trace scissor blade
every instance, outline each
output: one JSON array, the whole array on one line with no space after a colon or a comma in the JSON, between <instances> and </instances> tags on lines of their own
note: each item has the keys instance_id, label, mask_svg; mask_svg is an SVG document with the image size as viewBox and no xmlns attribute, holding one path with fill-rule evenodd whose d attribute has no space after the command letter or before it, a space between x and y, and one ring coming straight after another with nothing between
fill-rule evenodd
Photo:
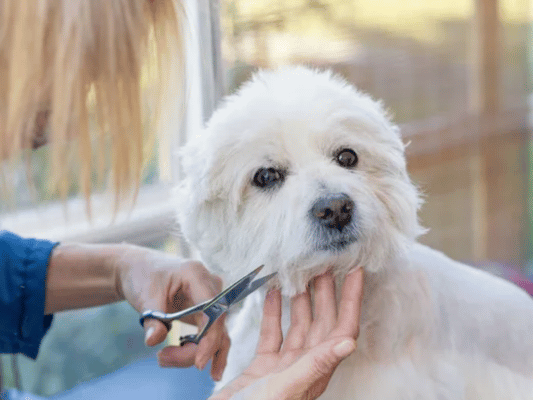
<instances>
[{"instance_id":1,"label":"scissor blade","mask_svg":"<svg viewBox=\"0 0 533 400\"><path fill-rule=\"evenodd\" d=\"M228 306L233 303L235 298L239 296L243 291L247 289L250 283L261 270L265 266L261 265L250 273L233 284L224 290L218 295L214 298L211 304L217 303L222 304Z\"/></svg>"},{"instance_id":2,"label":"scissor blade","mask_svg":"<svg viewBox=\"0 0 533 400\"><path fill-rule=\"evenodd\" d=\"M230 303L227 305L231 306L239 302L245 298L247 296L262 286L271 279L278 273L276 272L273 273L268 275L264 277L258 279L250 283L248 287L244 290Z\"/></svg>"}]
</instances>

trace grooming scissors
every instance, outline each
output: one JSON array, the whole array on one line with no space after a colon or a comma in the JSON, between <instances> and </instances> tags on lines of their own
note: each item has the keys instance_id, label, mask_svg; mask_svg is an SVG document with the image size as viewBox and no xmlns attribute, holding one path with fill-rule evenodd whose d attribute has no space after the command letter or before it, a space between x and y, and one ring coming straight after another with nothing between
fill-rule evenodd
<instances>
[{"instance_id":1,"label":"grooming scissors","mask_svg":"<svg viewBox=\"0 0 533 400\"><path fill-rule=\"evenodd\" d=\"M204 327L196 334L184 336L180 337L180 346L189 343L194 343L198 344L210 326L232 306L236 304L263 285L277 274L276 272L258 279L253 280L264 266L262 265L224 290L212 299L176 313L165 313L160 311L146 310L141 314L140 322L143 327L144 320L148 318L156 319L160 321L170 330L172 321L181 319L186 316L199 312L202 312L208 316L208 321Z\"/></svg>"}]
</instances>

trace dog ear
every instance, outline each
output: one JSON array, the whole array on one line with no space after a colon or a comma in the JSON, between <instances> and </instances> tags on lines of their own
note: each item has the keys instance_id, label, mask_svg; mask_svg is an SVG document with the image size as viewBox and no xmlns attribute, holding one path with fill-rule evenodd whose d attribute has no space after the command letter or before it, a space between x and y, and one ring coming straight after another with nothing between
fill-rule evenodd
<instances>
[{"instance_id":1,"label":"dog ear","mask_svg":"<svg viewBox=\"0 0 533 400\"><path fill-rule=\"evenodd\" d=\"M210 140L212 132L204 131L198 136L190 138L189 142L179 151L181 180L175 192L177 202L183 210L179 210L182 213L186 212L190 213L202 206L202 204L220 199L230 202L232 208L235 208L240 199L241 191L240 184L243 171L238 169L236 173L231 175L223 173L229 161L224 156L231 151L220 146L210 146L205 143Z\"/></svg>"},{"instance_id":2,"label":"dog ear","mask_svg":"<svg viewBox=\"0 0 533 400\"><path fill-rule=\"evenodd\" d=\"M186 145L179 150L178 155L180 163L179 168L179 182L177 186L174 190L174 199L177 206L177 213L178 219L181 225L185 225L190 216L197 213L198 206L207 200L208 196L208 189L205 154L201 149L197 140L190 140Z\"/></svg>"}]
</instances>

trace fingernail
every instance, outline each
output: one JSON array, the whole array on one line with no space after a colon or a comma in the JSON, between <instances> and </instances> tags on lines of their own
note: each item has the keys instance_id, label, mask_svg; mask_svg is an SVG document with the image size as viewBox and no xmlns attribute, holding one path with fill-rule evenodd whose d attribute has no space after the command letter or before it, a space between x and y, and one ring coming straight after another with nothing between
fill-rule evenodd
<instances>
[{"instance_id":1,"label":"fingernail","mask_svg":"<svg viewBox=\"0 0 533 400\"><path fill-rule=\"evenodd\" d=\"M149 339L152 335L154 333L155 329L154 327L150 327L146 332L145 337L145 343L147 343Z\"/></svg>"},{"instance_id":2,"label":"fingernail","mask_svg":"<svg viewBox=\"0 0 533 400\"><path fill-rule=\"evenodd\" d=\"M353 340L349 340L347 339L334 346L333 350L335 354L339 357L343 358L347 356L353 352L356 348L356 344Z\"/></svg>"},{"instance_id":3,"label":"fingernail","mask_svg":"<svg viewBox=\"0 0 533 400\"><path fill-rule=\"evenodd\" d=\"M363 277L363 271L364 271L363 267L356 267L356 268L348 272L347 277L348 275L353 276L358 280L362 278L360 277Z\"/></svg>"},{"instance_id":4,"label":"fingernail","mask_svg":"<svg viewBox=\"0 0 533 400\"><path fill-rule=\"evenodd\" d=\"M265 300L269 303L272 303L274 301L274 297L276 293L277 289L276 288L272 288L268 290Z\"/></svg>"}]
</instances>

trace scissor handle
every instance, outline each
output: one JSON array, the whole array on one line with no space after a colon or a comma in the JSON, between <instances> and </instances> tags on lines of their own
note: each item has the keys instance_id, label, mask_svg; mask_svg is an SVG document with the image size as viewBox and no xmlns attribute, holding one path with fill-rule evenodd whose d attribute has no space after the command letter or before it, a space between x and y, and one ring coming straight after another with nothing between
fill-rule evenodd
<instances>
[{"instance_id":1,"label":"scissor handle","mask_svg":"<svg viewBox=\"0 0 533 400\"><path fill-rule=\"evenodd\" d=\"M141 326L144 326L145 319L150 318L156 319L164 324L169 332L171 328L171 322L182 318L187 315L192 314L199 311L203 311L208 317L208 321L197 335L187 335L180 338L180 344L181 346L189 342L198 344L212 324L223 314L227 311L228 307L219 303L214 303L204 309L205 303L212 303L209 301L176 313L164 313L159 311L147 310L141 314L140 321Z\"/></svg>"},{"instance_id":2,"label":"scissor handle","mask_svg":"<svg viewBox=\"0 0 533 400\"><path fill-rule=\"evenodd\" d=\"M193 343L198 344L208 330L216 320L228 310L228 307L219 303L215 303L203 310L203 311L208 317L208 322L204 326L199 333L183 336L180 337L180 347L188 343Z\"/></svg>"},{"instance_id":3,"label":"scissor handle","mask_svg":"<svg viewBox=\"0 0 533 400\"><path fill-rule=\"evenodd\" d=\"M166 318L164 313L157 311L149 310L145 310L141 315L139 322L144 328L144 323L145 319L156 319L162 323L164 324L167 329L167 331L170 331L171 327L171 319Z\"/></svg>"},{"instance_id":4,"label":"scissor handle","mask_svg":"<svg viewBox=\"0 0 533 400\"><path fill-rule=\"evenodd\" d=\"M197 344L199 343L201 339L198 334L189 334L191 335L180 336L179 340L180 342L180 346L183 346L188 343L193 343Z\"/></svg>"},{"instance_id":5,"label":"scissor handle","mask_svg":"<svg viewBox=\"0 0 533 400\"><path fill-rule=\"evenodd\" d=\"M181 319L189 315L202 311L208 305L213 301L209 300L184 310L174 313L166 313L159 311L149 310L151 309L146 310L141 314L140 321L141 326L144 326L144 320L148 318L156 319L163 323L167 328L167 330L170 330L172 321Z\"/></svg>"},{"instance_id":6,"label":"scissor handle","mask_svg":"<svg viewBox=\"0 0 533 400\"><path fill-rule=\"evenodd\" d=\"M215 303L203 310L203 311L208 317L208 321L197 335L188 335L180 339L180 346L188 342L192 342L197 344L203 337L207 331L218 318L224 314L228 310L228 306L220 303ZM195 337L194 341L190 340L189 336L193 336Z\"/></svg>"},{"instance_id":7,"label":"scissor handle","mask_svg":"<svg viewBox=\"0 0 533 400\"><path fill-rule=\"evenodd\" d=\"M167 317L170 315L158 311L146 310L141 314L140 321L141 326L144 326L144 322L147 318L156 319L165 325L167 331L170 331L172 326L171 321L174 319ZM180 342L180 347L189 342L198 344L201 338L198 338L198 335L187 335L179 338Z\"/></svg>"},{"instance_id":8,"label":"scissor handle","mask_svg":"<svg viewBox=\"0 0 533 400\"><path fill-rule=\"evenodd\" d=\"M260 266L253 271L224 290L212 299L182 311L174 313L165 313L160 311L146 310L141 315L140 322L143 327L145 318L150 318L157 319L165 325L168 331L171 329L171 322L182 318L188 315L203 311L208 317L208 321L198 334L180 337L180 346L190 342L198 344L207 331L217 319L227 311L229 307L240 301L272 278L276 273L271 274L262 278L252 281L258 273L262 270L263 266Z\"/></svg>"}]
</instances>

